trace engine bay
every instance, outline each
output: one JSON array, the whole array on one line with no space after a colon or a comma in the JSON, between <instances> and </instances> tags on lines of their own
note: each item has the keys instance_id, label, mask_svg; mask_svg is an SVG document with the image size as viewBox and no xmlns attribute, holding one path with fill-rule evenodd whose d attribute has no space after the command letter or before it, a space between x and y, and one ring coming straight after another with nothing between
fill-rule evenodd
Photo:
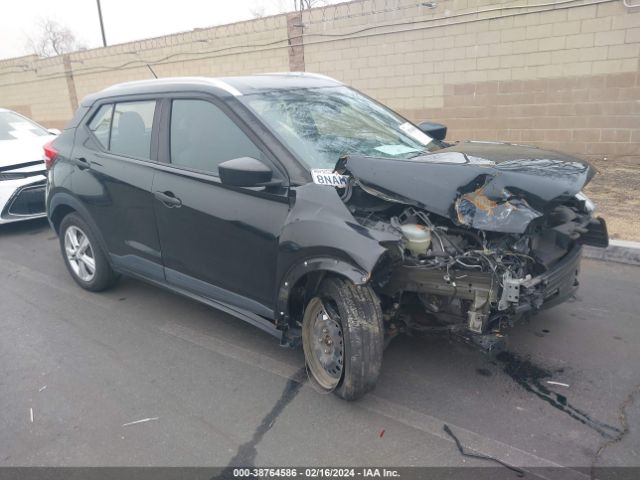
<instances>
[{"instance_id":1,"label":"engine bay","mask_svg":"<svg viewBox=\"0 0 640 480\"><path fill-rule=\"evenodd\" d=\"M342 199L358 222L366 228L396 233L402 239L394 244L387 244L387 253L374 270L371 281L381 300L389 334L411 331L449 331L468 337L499 333L506 327L528 314L561 302L573 294L578 284L577 278L582 245L606 242L606 227L598 220L594 220L587 200L576 196L533 218L524 233L511 233L487 231L455 223L449 219L413 205L407 205L367 187L350 185L342 194ZM483 202L475 198L474 208L483 209L486 216L499 215L490 210L498 204Z\"/></svg>"}]
</instances>

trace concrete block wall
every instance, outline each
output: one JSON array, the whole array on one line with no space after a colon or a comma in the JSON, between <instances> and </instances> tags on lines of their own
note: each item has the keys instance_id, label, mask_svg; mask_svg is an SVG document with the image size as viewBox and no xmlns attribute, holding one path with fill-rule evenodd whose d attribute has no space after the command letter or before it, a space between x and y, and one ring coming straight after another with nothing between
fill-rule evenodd
<instances>
[{"instance_id":1,"label":"concrete block wall","mask_svg":"<svg viewBox=\"0 0 640 480\"><path fill-rule=\"evenodd\" d=\"M30 56L0 61L0 106L18 111L30 116L47 127L63 128L71 117L79 101L85 96L117 83L153 78L149 65L159 77L176 76L214 76L237 75L276 71L289 71L289 56L287 47L287 19L285 14L271 17L160 37L73 53L65 56L41 59L35 56Z\"/></svg>"},{"instance_id":2,"label":"concrete block wall","mask_svg":"<svg viewBox=\"0 0 640 480\"><path fill-rule=\"evenodd\" d=\"M632 159L640 163L640 8L629 9L620 1L557 1L553 2L446 0L437 2L436 8L428 8L427 3L408 0L366 0L337 6L333 19L328 21L316 10L305 15L305 62L307 70L320 72L342 80L393 107L414 121L431 119L449 125L449 139L502 140L535 144L576 153L591 160Z\"/></svg>"},{"instance_id":3,"label":"concrete block wall","mask_svg":"<svg viewBox=\"0 0 640 480\"><path fill-rule=\"evenodd\" d=\"M281 15L85 51L43 60L33 56L0 61L0 105L23 112L50 127L64 127L81 97L115 83L152 77L147 62L159 76L204 75L218 76L301 69L333 76L392 106L412 120L437 120L449 125L449 139L502 140L531 143L573 152L593 160L637 160L640 155L640 8L626 8L620 0L443 0L432 3L415 0L358 0L295 14Z\"/></svg>"},{"instance_id":4,"label":"concrete block wall","mask_svg":"<svg viewBox=\"0 0 640 480\"><path fill-rule=\"evenodd\" d=\"M0 62L0 107L15 110L39 121L50 128L59 127L71 118L73 111L69 98L64 66L63 57L44 59L39 59L35 56L29 56ZM44 71L52 76L43 76Z\"/></svg>"}]
</instances>

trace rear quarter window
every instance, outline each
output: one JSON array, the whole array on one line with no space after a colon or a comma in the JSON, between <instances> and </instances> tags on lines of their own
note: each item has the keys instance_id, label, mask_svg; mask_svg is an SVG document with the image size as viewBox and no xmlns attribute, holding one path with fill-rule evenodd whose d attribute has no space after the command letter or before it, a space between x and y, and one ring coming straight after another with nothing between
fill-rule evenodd
<instances>
[{"instance_id":1,"label":"rear quarter window","mask_svg":"<svg viewBox=\"0 0 640 480\"><path fill-rule=\"evenodd\" d=\"M112 117L113 105L103 105L98 110L91 121L88 126L98 141L105 149L109 149L109 137Z\"/></svg>"}]
</instances>

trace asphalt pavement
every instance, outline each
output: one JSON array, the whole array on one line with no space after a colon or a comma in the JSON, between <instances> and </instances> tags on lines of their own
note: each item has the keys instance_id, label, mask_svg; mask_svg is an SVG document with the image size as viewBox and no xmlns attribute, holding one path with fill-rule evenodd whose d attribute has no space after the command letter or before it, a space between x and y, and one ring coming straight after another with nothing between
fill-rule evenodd
<instances>
[{"instance_id":1,"label":"asphalt pavement","mask_svg":"<svg viewBox=\"0 0 640 480\"><path fill-rule=\"evenodd\" d=\"M44 220L0 227L0 466L171 466L282 465L491 466L491 462L464 457L442 427L447 424L465 448L526 468L568 466L565 478L589 478L589 466L640 466L640 267L584 259L579 293L575 300L540 314L510 331L506 351L494 356L445 337L399 337L386 349L382 373L375 392L353 404L318 392L306 381L302 351L282 348L274 337L202 304L126 277L114 289L98 294L83 291L71 280L62 261L57 239Z\"/></svg>"}]
</instances>

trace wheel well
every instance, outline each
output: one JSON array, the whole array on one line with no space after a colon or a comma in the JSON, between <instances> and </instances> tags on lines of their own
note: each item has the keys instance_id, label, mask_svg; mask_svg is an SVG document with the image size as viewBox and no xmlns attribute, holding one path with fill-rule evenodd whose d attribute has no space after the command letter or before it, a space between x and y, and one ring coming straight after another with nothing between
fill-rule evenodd
<instances>
[{"instance_id":1,"label":"wheel well","mask_svg":"<svg viewBox=\"0 0 640 480\"><path fill-rule=\"evenodd\" d=\"M71 213L75 212L75 209L67 205L60 205L56 207L51 217L51 221L57 234L59 232L59 227L64 217Z\"/></svg>"},{"instance_id":2,"label":"wheel well","mask_svg":"<svg viewBox=\"0 0 640 480\"><path fill-rule=\"evenodd\" d=\"M342 275L334 271L328 270L317 270L303 275L294 285L290 292L288 300L288 307L290 325L294 326L297 322L302 320L305 307L317 291L322 281L329 277L341 277L350 280L346 275Z\"/></svg>"}]
</instances>

